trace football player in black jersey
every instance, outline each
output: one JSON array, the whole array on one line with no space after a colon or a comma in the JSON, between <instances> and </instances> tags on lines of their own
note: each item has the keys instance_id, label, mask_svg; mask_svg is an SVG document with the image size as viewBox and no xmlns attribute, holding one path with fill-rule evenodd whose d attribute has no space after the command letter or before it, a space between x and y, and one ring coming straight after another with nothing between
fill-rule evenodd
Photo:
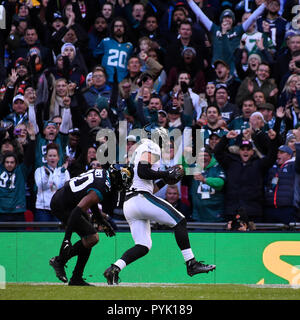
<instances>
[{"instance_id":1,"label":"football player in black jersey","mask_svg":"<svg viewBox=\"0 0 300 320\"><path fill-rule=\"evenodd\" d=\"M115 233L109 222L103 216L99 209L98 204L101 203L104 212L110 212L112 207L112 203L117 202L113 199L117 197L118 193L130 187L132 183L133 171L131 167L120 167L116 165L111 165L107 170L103 169L93 169L71 179L60 189L53 196L51 202L51 213L55 215L65 226L65 235L60 250L59 256L53 257L49 263L54 269L59 280L64 282L68 282L64 267L68 260L74 256L78 256L77 261L68 285L91 285L84 281L82 277L84 269L90 255L92 247L99 241L98 230L94 227L94 223L101 227L108 237L113 237ZM71 243L71 236L74 231L82 238L73 245Z\"/></svg>"}]
</instances>

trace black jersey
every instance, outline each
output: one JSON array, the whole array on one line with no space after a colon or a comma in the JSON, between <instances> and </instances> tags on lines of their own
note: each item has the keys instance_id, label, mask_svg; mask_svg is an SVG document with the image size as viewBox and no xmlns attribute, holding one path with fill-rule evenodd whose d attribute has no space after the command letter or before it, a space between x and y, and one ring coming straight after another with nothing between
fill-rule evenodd
<instances>
[{"instance_id":1,"label":"black jersey","mask_svg":"<svg viewBox=\"0 0 300 320\"><path fill-rule=\"evenodd\" d=\"M109 176L109 172L104 169L92 169L78 176L73 178L66 182L63 188L64 190L63 194L64 196L63 202L65 208L72 208L76 207L82 198L86 196L88 192L92 190L96 192L99 198L99 202L102 202L108 198L111 190L111 185Z\"/></svg>"}]
</instances>

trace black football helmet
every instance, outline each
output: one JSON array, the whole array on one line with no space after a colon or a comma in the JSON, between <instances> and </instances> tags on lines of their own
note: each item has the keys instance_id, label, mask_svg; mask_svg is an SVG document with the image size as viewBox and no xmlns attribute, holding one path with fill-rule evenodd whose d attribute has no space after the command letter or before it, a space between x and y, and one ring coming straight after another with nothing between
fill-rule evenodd
<instances>
[{"instance_id":1,"label":"black football helmet","mask_svg":"<svg viewBox=\"0 0 300 320\"><path fill-rule=\"evenodd\" d=\"M125 165L113 164L108 168L112 189L117 191L128 190L131 186L133 182L133 178L134 174L133 167L132 165Z\"/></svg>"}]
</instances>

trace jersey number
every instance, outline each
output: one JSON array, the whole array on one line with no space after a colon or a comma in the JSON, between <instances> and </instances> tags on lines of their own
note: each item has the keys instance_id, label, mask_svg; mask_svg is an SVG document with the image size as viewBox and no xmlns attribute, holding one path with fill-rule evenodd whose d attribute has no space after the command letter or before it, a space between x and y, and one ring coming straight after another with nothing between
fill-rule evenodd
<instances>
[{"instance_id":1,"label":"jersey number","mask_svg":"<svg viewBox=\"0 0 300 320\"><path fill-rule=\"evenodd\" d=\"M93 172L87 171L89 172L84 173L77 177L72 178L69 183L69 185L71 189L72 192L78 192L82 190L94 181L94 177Z\"/></svg>"},{"instance_id":2,"label":"jersey number","mask_svg":"<svg viewBox=\"0 0 300 320\"><path fill-rule=\"evenodd\" d=\"M15 173L11 175L11 178L4 170L0 176L0 186L1 188L5 188L8 187L10 189L14 189L15 187Z\"/></svg>"},{"instance_id":3,"label":"jersey number","mask_svg":"<svg viewBox=\"0 0 300 320\"><path fill-rule=\"evenodd\" d=\"M125 68L125 64L127 56L127 54L125 51L121 51L114 49L110 49L109 51L109 55L107 65L112 66L118 67Z\"/></svg>"}]
</instances>

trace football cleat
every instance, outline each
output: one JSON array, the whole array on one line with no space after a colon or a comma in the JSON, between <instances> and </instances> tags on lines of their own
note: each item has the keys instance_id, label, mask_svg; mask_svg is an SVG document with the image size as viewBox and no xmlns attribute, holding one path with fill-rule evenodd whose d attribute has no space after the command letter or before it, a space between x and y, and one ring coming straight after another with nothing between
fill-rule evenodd
<instances>
[{"instance_id":1,"label":"football cleat","mask_svg":"<svg viewBox=\"0 0 300 320\"><path fill-rule=\"evenodd\" d=\"M207 273L213 270L217 267L214 265L203 264L203 263L199 261L199 262L194 259L192 259L186 262L187 270L188 275L192 277L193 275L201 273Z\"/></svg>"},{"instance_id":2,"label":"football cleat","mask_svg":"<svg viewBox=\"0 0 300 320\"><path fill-rule=\"evenodd\" d=\"M65 271L64 264L61 263L58 256L51 258L49 262L50 266L52 266L55 272L58 279L63 282L66 283L68 282Z\"/></svg>"},{"instance_id":3,"label":"football cleat","mask_svg":"<svg viewBox=\"0 0 300 320\"><path fill-rule=\"evenodd\" d=\"M82 278L74 278L72 277L69 282L68 285L71 286L92 286L94 285L87 283L89 282L84 281L84 279Z\"/></svg>"},{"instance_id":4,"label":"football cleat","mask_svg":"<svg viewBox=\"0 0 300 320\"><path fill-rule=\"evenodd\" d=\"M109 268L105 270L104 274L103 274L104 276L107 280L108 285L118 285L119 281L119 277L118 275L120 271L121 271L119 267L113 264L109 267Z\"/></svg>"}]
</instances>

